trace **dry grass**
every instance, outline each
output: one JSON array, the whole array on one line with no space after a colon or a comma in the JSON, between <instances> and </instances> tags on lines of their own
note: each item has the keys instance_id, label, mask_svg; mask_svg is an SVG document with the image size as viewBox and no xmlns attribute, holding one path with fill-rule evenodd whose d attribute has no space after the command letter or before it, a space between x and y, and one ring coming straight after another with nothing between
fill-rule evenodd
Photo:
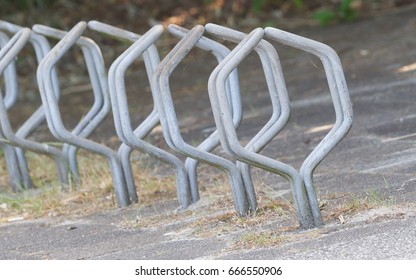
<instances>
[{"instance_id":1,"label":"dry grass","mask_svg":"<svg viewBox=\"0 0 416 280\"><path fill-rule=\"evenodd\" d=\"M279 246L286 243L313 238L317 238L324 234L327 234L327 229L325 228L300 231L294 218L293 208L291 204L286 204L285 214L280 217L286 217L289 221L290 213L292 216L291 225L276 227L273 225L267 229L265 226L265 221L278 218L275 212L267 210L270 206L265 206L264 214L261 213L263 209L260 209L259 214L255 216L256 222L254 228L250 222L250 218L245 221L243 225L250 225L244 227L245 230L232 241L230 247L226 250L241 250ZM360 195L336 194L326 197L322 197L320 205L321 207L323 218L326 224L342 224L347 223L363 213L368 213L372 211L379 211L379 209L394 209L396 205L396 201L391 197L376 191L370 191ZM391 218L402 218L404 214L401 212L397 213L392 210L393 214L388 211L388 214L369 218L371 221L380 219ZM240 226L237 221L236 226Z\"/></svg>"},{"instance_id":2,"label":"dry grass","mask_svg":"<svg viewBox=\"0 0 416 280\"><path fill-rule=\"evenodd\" d=\"M322 200L322 209L323 217L325 222L339 221L341 224L345 223L348 218L358 213L381 207L390 207L396 205L395 199L385 194L381 194L380 192L373 190L360 195L352 194L349 195L345 194L339 197L332 197L333 202L328 202L324 197Z\"/></svg>"},{"instance_id":3,"label":"dry grass","mask_svg":"<svg viewBox=\"0 0 416 280\"><path fill-rule=\"evenodd\" d=\"M292 227L287 227L281 228L277 230L270 230L258 232L247 232L240 235L231 245L227 250L242 250L262 248L267 248L284 244L290 242L294 242L305 239L316 238L322 235L321 230L317 229L306 231L300 232L296 231L296 227L290 226Z\"/></svg>"},{"instance_id":4,"label":"dry grass","mask_svg":"<svg viewBox=\"0 0 416 280\"><path fill-rule=\"evenodd\" d=\"M63 190L56 178L56 172L55 167L52 161L46 157L28 153L28 160L33 182L37 187L34 189L17 193L12 193L7 186L3 186L0 196L0 205L2 205L0 222L9 221L15 219L31 219L46 216L72 216L83 215L95 212L98 209L106 209L115 207L111 181L105 162L97 157L86 155L82 153L79 157L79 161L82 177L82 182L79 187L70 186L69 190ZM5 171L4 163L2 160L1 177L3 182L8 180L8 175ZM87 169L90 171L86 177L85 166L94 166Z\"/></svg>"},{"instance_id":5,"label":"dry grass","mask_svg":"<svg viewBox=\"0 0 416 280\"><path fill-rule=\"evenodd\" d=\"M245 217L239 217L235 212L231 210L221 214L214 215L210 217L205 216L200 218L200 219L191 225L194 235L200 237L209 237L221 235L244 230L249 230L260 229L276 222L276 220L287 221L292 222L294 214L292 205L283 200L274 200L265 205L260 207L257 212Z\"/></svg>"},{"instance_id":6,"label":"dry grass","mask_svg":"<svg viewBox=\"0 0 416 280\"><path fill-rule=\"evenodd\" d=\"M232 247L233 250L244 249L252 249L262 247L262 248L266 247L275 246L282 244L287 239L282 235L278 233L272 232L249 232L241 235L239 239L235 241Z\"/></svg>"},{"instance_id":7,"label":"dry grass","mask_svg":"<svg viewBox=\"0 0 416 280\"><path fill-rule=\"evenodd\" d=\"M48 216L61 216L70 217L95 213L103 210L116 208L111 176L107 162L100 157L81 151L78 158L82 181L79 186L70 186L69 190L63 190L56 178L56 171L53 162L46 157L28 153L28 160L33 181L37 188L19 193L13 193L8 185L8 175L4 161L1 161L0 170L0 223L14 220L31 219ZM157 170L152 170L139 162L133 165L136 182L139 186L140 204L149 204L159 200L175 198L176 194L175 185L173 176L160 177L155 175Z\"/></svg>"}]
</instances>

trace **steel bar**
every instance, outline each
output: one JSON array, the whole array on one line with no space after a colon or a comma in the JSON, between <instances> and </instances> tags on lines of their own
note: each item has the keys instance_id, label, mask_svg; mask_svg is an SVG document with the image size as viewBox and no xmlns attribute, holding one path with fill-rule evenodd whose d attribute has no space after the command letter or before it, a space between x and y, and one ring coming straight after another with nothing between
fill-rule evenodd
<instances>
[{"instance_id":1,"label":"steel bar","mask_svg":"<svg viewBox=\"0 0 416 280\"><path fill-rule=\"evenodd\" d=\"M118 112L119 118L116 122L119 122L121 126L123 142L151 155L159 160L166 163L170 163L177 159L164 151L138 138L134 133L129 116L128 104L126 96L125 81L125 74L129 66L134 62L137 57L142 55L159 37L163 32L163 26L159 25L154 27L141 37L112 64L109 73L109 81L114 105L113 108ZM186 182L181 181L182 178L187 180L186 171L182 168L178 171L184 172L177 176L177 194L180 205L184 208L188 207L191 201L190 192ZM179 163L175 163L176 166L183 166ZM182 187L186 185L186 189Z\"/></svg>"},{"instance_id":2,"label":"steel bar","mask_svg":"<svg viewBox=\"0 0 416 280\"><path fill-rule=\"evenodd\" d=\"M22 177L20 173L18 162L13 146L9 145L6 140L1 131L0 132L0 137L3 141L0 141L0 147L4 152L6 162L6 166L8 170L10 178L9 180L12 190L16 192L20 190L23 185ZM16 71L14 61L12 61L6 68L4 71L4 82L5 86L4 105L6 110L8 110L16 103L18 96L18 89ZM8 47L7 44L11 39L4 33L0 31L0 50L7 50ZM16 36L14 40L18 40ZM13 46L11 42L9 46Z\"/></svg>"},{"instance_id":3,"label":"steel bar","mask_svg":"<svg viewBox=\"0 0 416 280\"><path fill-rule=\"evenodd\" d=\"M153 76L154 89L158 100L157 104L163 130L165 137L171 137L172 143L171 148L187 156L206 163L225 171L229 177L233 196L234 206L238 215L247 215L249 208L241 176L235 165L231 162L223 158L207 152L199 150L185 142L182 138L178 124L177 118L169 86L169 77L178 64L183 60L192 48L197 43L204 33L204 26L197 25L185 36L180 41L162 61L159 65ZM225 104L230 112L228 99Z\"/></svg>"},{"instance_id":4,"label":"steel bar","mask_svg":"<svg viewBox=\"0 0 416 280\"><path fill-rule=\"evenodd\" d=\"M10 109L16 102L18 98L18 87L16 69L14 61L12 61L7 67L4 71L4 83L5 87L4 102L6 109ZM1 32L0 33L0 49L3 49L7 43L10 39L5 33Z\"/></svg>"},{"instance_id":5,"label":"steel bar","mask_svg":"<svg viewBox=\"0 0 416 280\"><path fill-rule=\"evenodd\" d=\"M48 125L53 135L58 139L68 144L75 145L92 152L106 157L109 163L112 174L114 189L118 206L124 207L130 204L129 196L126 188L124 176L121 165L120 159L114 151L107 147L82 137L73 134L65 128L62 119L57 100L54 93L52 78L52 70L58 62L65 54L79 39L88 25L84 22L80 22L69 31L54 47L42 61L37 70L37 78L41 94L42 101L45 106L45 109ZM34 25L33 28L34 32L42 33L42 27Z\"/></svg>"},{"instance_id":6,"label":"steel bar","mask_svg":"<svg viewBox=\"0 0 416 280\"><path fill-rule=\"evenodd\" d=\"M0 102L0 112L1 116L0 119L2 131L9 144L38 153L46 155L52 158L55 162L57 166L58 171L58 175L62 184L67 185L68 183L67 170L67 166L66 161L63 154L59 150L49 146L45 144L42 144L19 137L15 133L12 128L9 121L6 108L4 104L2 99ZM22 36L19 36L19 39L7 53L2 58L2 65L1 72L11 62L26 44L30 38L32 33L31 33L30 29L25 28L20 30L15 34L20 34L24 31ZM24 177L22 173L20 173L22 177ZM9 42L12 43L12 40ZM7 48L2 49L6 50Z\"/></svg>"},{"instance_id":7,"label":"steel bar","mask_svg":"<svg viewBox=\"0 0 416 280\"><path fill-rule=\"evenodd\" d=\"M45 120L45 114L41 105L17 130L15 136L19 139L25 139L35 131ZM15 150L18 162L18 166L22 179L22 185L24 189L31 188L33 184L29 174L29 170L24 152L24 151L21 147L17 146ZM45 54L49 52L50 48L49 44L45 38L33 32L30 33L29 42L33 46L38 64L42 60ZM14 34L23 29L23 27L7 22L0 20L0 29L8 32ZM68 185L68 171L63 169L64 168L60 162L65 159L60 159L57 163L59 178L64 187ZM59 88L56 73L56 71L53 71L53 80L55 89ZM48 154L48 145L44 144L44 153ZM59 98L59 90L56 90L57 98ZM51 159L55 157L54 155L50 155Z\"/></svg>"},{"instance_id":8,"label":"steel bar","mask_svg":"<svg viewBox=\"0 0 416 280\"><path fill-rule=\"evenodd\" d=\"M300 173L304 182L316 224L319 224L321 220L318 202L313 184L313 172L319 164L345 136L351 128L353 115L352 106L350 98L341 63L337 54L332 48L322 43L287 32L274 28L265 28L266 37L278 42L307 52L315 55L320 58L323 64L335 110L336 122L330 131L310 154L304 162L301 167Z\"/></svg>"},{"instance_id":9,"label":"steel bar","mask_svg":"<svg viewBox=\"0 0 416 280\"><path fill-rule=\"evenodd\" d=\"M116 126L116 130L123 143L119 150L119 154L122 159L124 172L131 173L130 156L132 149L136 149L172 166L175 173L178 200L182 208L187 208L191 202L190 197L189 182L185 167L181 161L175 156L144 141L143 140L159 122L159 118L155 107L148 117L134 130L132 127L126 99L126 92L124 86L124 79L117 75L117 72L126 70L130 63L134 61L136 57L130 58L132 50L139 44L143 44L142 41L138 42L142 37L136 34L97 22L89 22L89 28L105 33L117 38L122 38L134 42L134 47L132 46L121 55L113 63L109 71L109 78L110 94L112 102L114 121ZM157 50L153 44L163 30L160 26L154 29L149 33L154 42L147 46L148 38L145 43L147 47L143 52L144 61L148 77L151 78L155 68L160 62ZM130 196L136 195L136 189L132 181L128 185ZM122 70L117 70L121 62L124 65Z\"/></svg>"},{"instance_id":10,"label":"steel bar","mask_svg":"<svg viewBox=\"0 0 416 280\"><path fill-rule=\"evenodd\" d=\"M98 127L109 113L111 108L110 103L104 64L100 49L94 41L82 35L76 43L81 48L86 64L87 69L92 86L94 100L92 105L88 112L83 117L77 125L72 129L71 133L85 138L89 137L94 130ZM72 176L76 183L79 183L80 178L77 159L77 155L78 147L73 145L69 145L65 143L62 151L67 155ZM62 39L67 32L41 25L38 25L38 28L42 28L43 35L57 39Z\"/></svg>"},{"instance_id":11,"label":"steel bar","mask_svg":"<svg viewBox=\"0 0 416 280\"><path fill-rule=\"evenodd\" d=\"M315 226L309 206L302 180L298 172L292 167L246 149L239 142L233 122L231 113L227 105L227 101L225 91L225 83L228 76L235 67L258 45L264 34L263 30L257 28L249 34L260 31L260 37L256 40L252 40L249 35L242 41L237 46L224 61L212 72L209 81L209 91L211 103L216 117L216 123L218 127L223 127L223 134L220 133L221 143L227 152L238 160L257 167L280 175L289 181L293 196L299 220L302 228L310 228ZM215 30L215 26L207 25L205 29L210 30L211 28Z\"/></svg>"},{"instance_id":12,"label":"steel bar","mask_svg":"<svg viewBox=\"0 0 416 280\"><path fill-rule=\"evenodd\" d=\"M231 74L229 79L227 81L227 96L229 104L236 126L240 125L242 117L242 109L237 68ZM199 48L212 53L216 58L219 64L230 52L230 50L221 44L205 37L201 37L195 46ZM197 182L197 167L198 161L192 158L187 158L185 162L185 166L188 172L191 190L193 195L193 201L197 201L199 198L199 194ZM217 131L215 131L205 139L197 148L198 150L210 152L218 146L220 145L219 137ZM168 31L179 38L182 38L190 31L186 29L173 24L168 26ZM250 206L252 209L256 209Z\"/></svg>"},{"instance_id":13,"label":"steel bar","mask_svg":"<svg viewBox=\"0 0 416 280\"><path fill-rule=\"evenodd\" d=\"M271 100L272 108L272 114L270 119L248 143L245 148L256 153L260 152L285 126L289 119L290 113L290 105L286 87L278 55L274 47L265 40L261 40L258 45L254 49L258 54L262 65ZM248 197L251 205L252 211L256 210L257 204L254 188L251 177L250 166L242 162L237 162L237 165L241 172ZM236 43L240 42L248 35L241 32L228 28L217 25L211 24L207 28L211 30L215 28L216 35L224 39L230 40Z\"/></svg>"}]
</instances>

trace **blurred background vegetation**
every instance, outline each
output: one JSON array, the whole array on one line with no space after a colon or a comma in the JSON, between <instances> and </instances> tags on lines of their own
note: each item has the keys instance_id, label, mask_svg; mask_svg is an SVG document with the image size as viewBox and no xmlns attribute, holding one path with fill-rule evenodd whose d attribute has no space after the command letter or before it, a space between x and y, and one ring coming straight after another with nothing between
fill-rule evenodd
<instances>
[{"instance_id":1,"label":"blurred background vegetation","mask_svg":"<svg viewBox=\"0 0 416 280\"><path fill-rule=\"evenodd\" d=\"M39 23L65 29L69 28L79 21L95 19L137 31L137 32L147 30L149 26L159 22L166 24L175 23L188 27L209 22L213 22L234 27L272 26L291 29L299 26L320 25L325 26L358 20L396 9L400 9L409 4L414 4L413 0L235 0L231 1L219 0L179 0L175 1L157 0L109 0L91 1L75 0L71 1L63 0L0 0L0 18L18 24L28 26Z\"/></svg>"}]
</instances>

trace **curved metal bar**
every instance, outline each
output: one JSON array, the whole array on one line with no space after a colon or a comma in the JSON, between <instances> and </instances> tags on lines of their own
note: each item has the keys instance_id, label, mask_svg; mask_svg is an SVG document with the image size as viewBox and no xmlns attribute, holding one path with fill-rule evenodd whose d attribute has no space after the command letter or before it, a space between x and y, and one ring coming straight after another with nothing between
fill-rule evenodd
<instances>
[{"instance_id":1,"label":"curved metal bar","mask_svg":"<svg viewBox=\"0 0 416 280\"><path fill-rule=\"evenodd\" d=\"M14 147L4 142L0 142L0 147L4 152L6 163L10 178L10 184L13 191L18 192L22 187L26 189L23 177L21 173L21 169L19 166L19 162ZM5 94L4 99L4 103L6 110L9 110L16 102L18 98L18 87L16 69L14 61L12 61L7 67L4 72ZM0 47L2 50L10 39L5 33L1 32L0 31ZM3 133L0 132L0 137L4 139Z\"/></svg>"},{"instance_id":2,"label":"curved metal bar","mask_svg":"<svg viewBox=\"0 0 416 280\"><path fill-rule=\"evenodd\" d=\"M45 144L42 144L19 137L13 130L7 117L7 111L3 111L1 119L2 124L2 130L6 139L9 140L10 145L16 146L20 148L30 150L34 152L43 154L53 159L56 163L58 172L58 176L62 184L68 185L67 166L65 158L63 154L58 150L52 147ZM32 33L30 29L25 28L21 28L15 33L20 34L24 29L25 39L28 33L27 41L22 39L18 45L14 44L12 49L8 52L4 58L3 62L7 64L11 62L24 46L32 37ZM31 186L31 181L28 172L22 169L21 164L19 167L21 176L22 176L24 186L27 187ZM26 165L23 167L27 167Z\"/></svg>"},{"instance_id":3,"label":"curved metal bar","mask_svg":"<svg viewBox=\"0 0 416 280\"><path fill-rule=\"evenodd\" d=\"M134 33L104 24L94 21L89 23L89 27L100 32L107 34L114 37L124 39L133 42L137 41L141 37ZM156 48L153 44L143 55L145 63L145 66L149 65L159 65L160 61L158 53ZM141 132L142 134L148 135L154 127L151 126L149 121L149 125L143 125L143 128L147 128L149 130ZM152 116L153 112L157 113L156 105L157 99L153 96L155 106L152 112L148 118L153 121L154 120ZM152 77L154 69L150 67L146 67L146 70L149 77ZM170 134L169 137L165 139L168 144L172 142L170 138ZM147 124L147 119L142 122ZM153 86L151 82L150 84L151 88ZM158 124L156 122L155 126ZM152 92L153 95L153 89Z\"/></svg>"},{"instance_id":4,"label":"curved metal bar","mask_svg":"<svg viewBox=\"0 0 416 280\"><path fill-rule=\"evenodd\" d=\"M170 163L177 158L172 158L170 154L165 153L164 151L141 140L134 134L128 112L128 104L125 92L125 74L128 68L135 60L138 56L142 55L144 51L156 41L163 32L163 25L159 25L152 28L131 46L125 53L120 56L120 60L114 62L109 72L109 78L111 86L115 89L114 95L113 97L115 102L117 102L119 112L123 112L120 116L120 121L126 142L128 144L138 148L143 152L147 152L152 156L166 163ZM190 204L190 193L189 188L182 188L185 182L177 181L177 191L179 203L185 208ZM187 179L185 170L182 169L183 173L182 176L178 176L177 179L185 178ZM170 156L169 161L165 160L167 156ZM174 165L180 165L178 163Z\"/></svg>"},{"instance_id":5,"label":"curved metal bar","mask_svg":"<svg viewBox=\"0 0 416 280\"><path fill-rule=\"evenodd\" d=\"M132 174L130 162L130 156L133 148L145 153L172 166L175 174L178 200L182 208L187 208L190 203L190 194L188 177L183 164L177 157L142 140L145 137L150 133L153 128L159 124L159 118L155 106L148 117L134 130L131 125L131 121L129 116L125 90L123 85L124 81L121 77L116 81L117 72L126 70L117 70L122 61L128 68L127 61L133 62L136 57L131 56L134 47L132 46L115 60L109 70L109 82L110 92L113 108L113 115L117 133L123 142L119 149L119 154L122 160L124 172ZM89 23L90 28L117 38L131 41L137 44L143 44L143 41L136 43L142 36L111 26L98 22L94 21ZM157 50L153 44L147 45L149 39L145 39L147 47L144 51L143 54L147 74L150 80L155 68L160 62ZM134 185L134 181L129 182L127 179L127 184L131 198L134 194L137 197L136 189ZM160 32L162 32L161 27L157 27L147 35L156 40ZM116 87L120 84L119 88Z\"/></svg>"},{"instance_id":6,"label":"curved metal bar","mask_svg":"<svg viewBox=\"0 0 416 280\"><path fill-rule=\"evenodd\" d=\"M272 109L272 114L270 119L250 141L244 148L258 153L282 130L289 120L290 112L289 100L285 83L278 55L274 47L265 40L261 40L258 45L254 49L259 55L262 65L271 99ZM257 209L257 203L254 188L251 177L250 166L242 162L237 162L237 166L241 172L248 197L253 211ZM241 42L247 35L247 34L228 28L213 24L209 24L208 29L214 32L222 38L230 40L236 43Z\"/></svg>"},{"instance_id":7,"label":"curved metal bar","mask_svg":"<svg viewBox=\"0 0 416 280\"><path fill-rule=\"evenodd\" d=\"M92 106L85 116L80 121L71 132L84 138L89 137L91 134L104 119L108 114L110 110L110 103L106 78L104 63L99 47L94 41L89 38L81 36L76 44L80 46L83 53L92 87L94 99ZM79 183L80 177L78 168L77 155L78 147L73 145L69 145L65 142L63 150L69 161L70 170L75 182ZM68 32L41 25L37 25L42 27L43 35L57 39L61 39Z\"/></svg>"},{"instance_id":8,"label":"curved metal bar","mask_svg":"<svg viewBox=\"0 0 416 280\"><path fill-rule=\"evenodd\" d=\"M300 172L305 184L308 195L315 219L320 218L319 212L319 208L313 184L313 172L322 160L326 157L348 132L352 125L352 121L353 115L352 106L341 63L337 54L332 48L322 43L293 34L274 28L265 28L266 37L281 43L307 52L313 54L321 59L324 67L335 111L336 121L334 125L330 131L310 154L302 165Z\"/></svg>"},{"instance_id":9,"label":"curved metal bar","mask_svg":"<svg viewBox=\"0 0 416 280\"><path fill-rule=\"evenodd\" d=\"M40 106L18 129L15 134L17 138L24 139L34 132L45 120L45 115L42 106ZM25 188L31 188L33 184L29 174L29 170L23 148L17 147L16 146L15 151L21 176L22 176L22 186ZM29 37L29 41L35 52L38 63L42 60L45 54L49 52L50 48L48 41L42 36L32 32ZM0 20L0 29L8 32L14 34L23 29L23 27L7 22ZM68 185L68 171L61 168L58 174L63 174L59 178L64 185ZM59 86L57 78L56 71L53 71L53 77L54 87L59 89ZM59 98L59 90L56 90L57 97ZM59 166L61 163L55 163Z\"/></svg>"},{"instance_id":10,"label":"curved metal bar","mask_svg":"<svg viewBox=\"0 0 416 280\"><path fill-rule=\"evenodd\" d=\"M294 199L295 205L300 223L302 228L310 228L314 226L314 222L310 211L308 202L301 177L296 170L292 167L259 154L257 154L242 147L238 139L236 131L234 127L231 113L226 105L225 84L227 77L236 66L257 46L264 34L265 33L261 33L261 37L258 41L251 40L248 35L229 55L230 59L226 60L217 67L210 76L209 83L209 91L211 102L219 105L212 105L217 116L216 120L217 126L223 126L223 130L225 134L221 135L221 142L226 151L239 160L262 169L278 174L285 178L289 181ZM251 34L259 29L255 29ZM207 29L211 28L207 25Z\"/></svg>"},{"instance_id":11,"label":"curved metal bar","mask_svg":"<svg viewBox=\"0 0 416 280\"><path fill-rule=\"evenodd\" d=\"M227 96L230 108L236 125L240 125L242 118L242 109L237 68L231 74L229 79L227 81ZM212 53L216 58L219 64L230 52L229 49L223 45L205 37L201 37L195 46L199 48ZM197 182L197 169L198 161L192 158L187 158L185 162L185 166L188 172L189 180L194 202L199 199L199 194ZM216 148L220 143L218 132L215 131L205 139L197 148L199 150L209 152ZM168 31L179 38L183 38L190 30L172 24L168 26Z\"/></svg>"},{"instance_id":12,"label":"curved metal bar","mask_svg":"<svg viewBox=\"0 0 416 280\"><path fill-rule=\"evenodd\" d=\"M16 69L14 61L12 61L4 71L4 79L5 89L4 102L6 109L10 109L16 102L18 97L18 85L17 80ZM10 39L5 33L1 32L0 33L0 49L3 49L7 43Z\"/></svg>"},{"instance_id":13,"label":"curved metal bar","mask_svg":"<svg viewBox=\"0 0 416 280\"><path fill-rule=\"evenodd\" d=\"M48 125L53 135L60 140L67 143L78 146L82 148L103 156L107 158L110 166L117 203L119 207L124 207L130 204L129 196L126 189L124 175L122 171L120 159L114 151L104 145L98 144L92 141L73 134L66 129L63 123L58 104L54 92L51 73L56 64L64 55L79 39L88 25L84 22L80 22L69 31L55 46L42 61L37 70L37 76L43 104L45 105L45 109ZM34 32L42 33L42 27L34 25L33 28Z\"/></svg>"},{"instance_id":14,"label":"curved metal bar","mask_svg":"<svg viewBox=\"0 0 416 280\"><path fill-rule=\"evenodd\" d=\"M180 131L172 98L170 93L169 82L170 75L177 66L186 56L192 48L197 43L204 33L204 26L198 25L193 28L172 50L159 65L153 76L153 82L155 86L155 92L159 100L158 104L158 108L164 134L169 133L174 145L171 148L187 156L206 163L225 171L229 177L233 196L234 206L238 215L246 215L248 212L248 204L241 176L235 165L231 162L221 157L204 151L201 151L186 143L182 138ZM227 97L225 97L226 107L229 109Z\"/></svg>"},{"instance_id":15,"label":"curved metal bar","mask_svg":"<svg viewBox=\"0 0 416 280\"><path fill-rule=\"evenodd\" d=\"M21 176L16 155L13 146L8 145L5 141L0 141L0 147L4 152L6 163L7 168L9 173L9 180L12 190L16 192L20 190L23 185ZM16 72L14 61L12 61L6 68L4 71L4 80L5 88L4 105L6 110L8 110L16 103L18 95L18 88ZM0 32L0 49L4 49L7 45L10 39L4 32ZM0 130L0 138L4 139L3 133ZM14 39L17 40L17 37Z\"/></svg>"}]
</instances>

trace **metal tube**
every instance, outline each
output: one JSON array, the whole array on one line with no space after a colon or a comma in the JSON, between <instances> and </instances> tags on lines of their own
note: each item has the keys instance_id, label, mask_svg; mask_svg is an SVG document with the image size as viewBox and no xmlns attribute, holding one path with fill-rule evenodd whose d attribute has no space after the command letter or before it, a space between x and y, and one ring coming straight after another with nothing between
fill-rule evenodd
<instances>
[{"instance_id":1,"label":"metal tube","mask_svg":"<svg viewBox=\"0 0 416 280\"><path fill-rule=\"evenodd\" d=\"M303 228L309 228L314 226L314 222L311 215L302 180L300 176L294 168L279 162L245 149L240 145L233 123L231 113L226 105L225 86L225 82L228 76L231 72L258 44L263 36L264 32L260 32L261 29L255 29L230 53L229 59L220 64L212 73L209 80L209 90L210 98L214 111L217 116L216 121L217 126L224 126L223 130L225 134L221 135L221 143L229 153L239 160L263 169L280 175L289 180L298 216L300 223ZM259 33L260 37L253 40L249 35L255 33ZM207 29L210 27L207 25Z\"/></svg>"},{"instance_id":2,"label":"metal tube","mask_svg":"<svg viewBox=\"0 0 416 280\"><path fill-rule=\"evenodd\" d=\"M6 166L8 170L10 178L9 180L12 190L16 192L20 190L23 185L21 176L16 155L15 154L13 146L8 145L5 141L0 141L0 146L4 153L6 162ZM7 67L4 72L4 82L5 86L4 105L7 111L16 103L18 95L18 88L16 72L14 61L12 61ZM10 39L5 33L1 32L0 31L0 50L5 48ZM2 132L0 130L0 138L5 140Z\"/></svg>"},{"instance_id":3,"label":"metal tube","mask_svg":"<svg viewBox=\"0 0 416 280\"><path fill-rule=\"evenodd\" d=\"M237 68L231 74L229 79L227 79L227 96L229 104L236 126L240 125L242 118L242 107L239 86ZM212 53L216 58L219 64L231 51L223 45L205 37L201 37L195 46ZM188 172L193 199L194 202L199 199L199 194L197 182L197 167L198 161L192 158L187 158L185 162L185 166ZM198 150L210 152L218 146L220 145L219 137L217 131L215 131L205 139L197 148ZM168 31L178 37L182 38L190 31L186 29L172 24L168 26Z\"/></svg>"},{"instance_id":4,"label":"metal tube","mask_svg":"<svg viewBox=\"0 0 416 280\"><path fill-rule=\"evenodd\" d=\"M126 144L133 146L140 151L145 152L163 162L170 164L175 161L173 167L178 166L182 167L182 165L176 157L173 157L168 153L140 139L135 134L131 125L131 121L129 116L124 77L128 67L134 62L136 58L143 54L159 37L163 31L162 25L154 27L141 37L112 64L109 73L109 78L110 90L114 109L117 113L113 114L119 118L115 122L120 124L122 133L120 136ZM177 190L178 200L182 207L185 208L190 204L190 195L186 170L182 169L176 170L177 174Z\"/></svg>"},{"instance_id":5,"label":"metal tube","mask_svg":"<svg viewBox=\"0 0 416 280\"><path fill-rule=\"evenodd\" d=\"M270 119L250 141L244 148L257 153L261 151L284 127L288 121L290 113L290 108L288 95L278 55L273 46L265 40L261 40L254 49L258 54L260 58L264 72L271 99L272 109L272 115ZM248 164L241 162L236 163L241 172L246 190L250 203L252 211L256 211L257 203L254 188L251 177L250 168ZM248 35L241 32L228 28L213 24L208 24L207 28L211 33L224 39L230 40L236 43L240 42Z\"/></svg>"},{"instance_id":6,"label":"metal tube","mask_svg":"<svg viewBox=\"0 0 416 280\"><path fill-rule=\"evenodd\" d=\"M300 173L305 183L305 185L316 222L320 222L319 206L316 197L315 190L313 184L313 172L322 160L326 157L348 132L352 125L353 111L341 63L338 56L334 50L325 44L277 29L273 28L265 28L266 37L281 43L307 52L315 55L321 59L324 67L335 111L336 121L333 127L307 158L302 165Z\"/></svg>"},{"instance_id":7,"label":"metal tube","mask_svg":"<svg viewBox=\"0 0 416 280\"><path fill-rule=\"evenodd\" d=\"M40 106L20 127L15 134L17 141L25 141L26 144L30 144L26 138L38 128L43 122L45 118L42 106ZM31 188L33 184L29 174L29 171L24 151L17 142L17 146L15 150L19 171L22 178L22 186L25 188ZM28 40L34 49L38 63L42 60L44 56L50 49L49 44L45 38L33 32L32 31ZM56 163L60 180L64 187L68 185L68 172L61 162L65 160L65 159L58 158ZM23 29L23 27L7 22L0 20L0 29L8 32L14 34ZM58 82L55 70L53 73L53 80L55 88L57 88ZM48 154L48 145L44 144L43 154ZM56 156L52 154L48 156L54 159ZM57 96L59 99L59 91L56 91Z\"/></svg>"},{"instance_id":8,"label":"metal tube","mask_svg":"<svg viewBox=\"0 0 416 280\"><path fill-rule=\"evenodd\" d=\"M133 131L128 112L128 107L125 100L126 96L125 88L122 86L117 90L115 77L117 68L122 61L128 60L132 63L136 57L128 58L134 47L131 47L121 55L113 63L109 71L109 79L110 93L113 109L114 121L116 125L116 130L123 143L119 149L119 154L123 163L123 168L125 173L132 173L130 163L130 156L132 148L148 154L172 166L175 174L178 198L179 202L183 208L187 208L190 203L189 182L187 174L183 164L177 157L142 140L146 136L150 133L153 128L159 123L159 117L155 107L149 116ZM97 31L110 35L119 39L123 39L135 42L143 37L133 33L98 22L94 21L89 23L89 27ZM143 53L147 74L150 80L155 68L160 62L157 50L153 44L150 44ZM134 185L134 181L127 182L129 191L132 196L137 193ZM150 33L151 36L153 32L161 32L160 27ZM124 83L121 77L117 83ZM141 42L136 44L142 44Z\"/></svg>"},{"instance_id":9,"label":"metal tube","mask_svg":"<svg viewBox=\"0 0 416 280\"><path fill-rule=\"evenodd\" d=\"M60 140L70 144L75 145L100 155L106 157L109 163L112 174L115 194L116 194L117 203L119 207L124 207L130 204L130 200L125 185L124 175L122 171L120 159L114 151L105 146L71 133L66 129L63 123L56 98L54 92L51 73L56 64L62 57L78 40L88 25L84 22L80 22L67 33L55 46L44 59L39 66L37 72L37 76L43 104L45 105L46 114L48 125L53 135ZM35 25L32 30L42 34L43 27Z\"/></svg>"},{"instance_id":10,"label":"metal tube","mask_svg":"<svg viewBox=\"0 0 416 280\"><path fill-rule=\"evenodd\" d=\"M88 38L81 36L76 44L80 46L83 53L92 86L94 99L92 106L85 116L80 121L71 132L84 138L89 137L92 133L104 119L108 114L110 110L110 104L104 64L100 49L94 41ZM63 149L69 161L70 170L76 182L79 182L79 173L76 155L77 155L78 147L73 145L69 145L65 143ZM67 32L55 29L45 26L41 26L44 35L58 39L62 39Z\"/></svg>"},{"instance_id":11,"label":"metal tube","mask_svg":"<svg viewBox=\"0 0 416 280\"><path fill-rule=\"evenodd\" d=\"M155 86L155 92L159 102L157 102L164 135L169 133L173 143L171 148L188 156L216 167L226 172L229 176L235 209L239 216L248 214L248 204L242 183L243 183L237 168L233 163L225 159L207 152L198 150L185 142L181 136L175 111L169 87L169 78L172 72L176 67L184 58L201 37L204 32L204 27L199 25L193 28L172 50L163 60L159 65L153 76L153 82ZM228 99L225 104L228 108Z\"/></svg>"},{"instance_id":12,"label":"metal tube","mask_svg":"<svg viewBox=\"0 0 416 280\"><path fill-rule=\"evenodd\" d=\"M6 139L9 140L9 144L16 146L49 156L50 157L55 160L58 170L58 175L62 183L66 185L68 184L68 179L66 175L67 167L65 159L62 153L58 150L45 144L41 144L18 137L14 132L9 122L6 109L2 99L1 104L2 107L0 112L2 116L0 121L1 121L2 130ZM7 66L21 50L29 39L32 33L31 33L30 29L24 28L19 30L16 34L20 34L23 32L22 36L18 35L19 39L7 53L2 59L2 67L7 67ZM28 174L22 174L21 172L22 177L24 175L28 176ZM13 43L12 40L9 42ZM7 48L2 49L6 50Z\"/></svg>"}]
</instances>

